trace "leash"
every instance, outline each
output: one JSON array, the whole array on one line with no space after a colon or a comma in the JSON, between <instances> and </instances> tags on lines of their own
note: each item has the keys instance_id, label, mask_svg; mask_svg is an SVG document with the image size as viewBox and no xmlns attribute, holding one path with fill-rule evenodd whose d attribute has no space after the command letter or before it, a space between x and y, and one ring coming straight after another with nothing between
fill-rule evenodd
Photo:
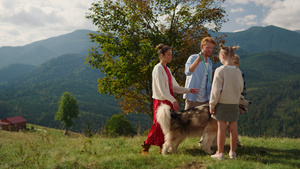
<instances>
[{"instance_id":1,"label":"leash","mask_svg":"<svg viewBox=\"0 0 300 169\"><path fill-rule=\"evenodd\" d=\"M206 66L205 61L203 57L202 52L201 52L198 54L200 58L203 62L205 68L208 76L208 78L212 85L212 80L210 78L207 67Z\"/></svg>"}]
</instances>

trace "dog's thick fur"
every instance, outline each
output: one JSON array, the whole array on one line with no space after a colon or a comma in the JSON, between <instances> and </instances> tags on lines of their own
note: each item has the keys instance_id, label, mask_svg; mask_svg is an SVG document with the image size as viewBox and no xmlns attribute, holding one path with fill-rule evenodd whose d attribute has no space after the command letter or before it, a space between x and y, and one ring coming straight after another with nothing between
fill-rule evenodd
<instances>
[{"instance_id":1,"label":"dog's thick fur","mask_svg":"<svg viewBox=\"0 0 300 169\"><path fill-rule=\"evenodd\" d=\"M202 148L206 153L211 154L214 152L211 149L212 143L216 136L217 132L217 124L216 120L212 118L209 112L209 108L208 104L202 105L197 107L182 111L171 111L168 105L163 104L158 107L157 114L157 120L161 127L165 136L165 142L163 145L162 155L166 155L168 150L172 150L170 151L176 154L178 145L187 137L197 137L204 136L203 144Z\"/></svg>"},{"instance_id":2,"label":"dog's thick fur","mask_svg":"<svg viewBox=\"0 0 300 169\"><path fill-rule=\"evenodd\" d=\"M187 137L201 137L201 135L203 139L201 142L201 147L206 153L211 154L214 152L211 149L213 143L216 138L217 134L217 121L211 117L209 110L209 106L210 105L206 104L185 110L181 111L172 111L169 105L162 104L162 105L158 107L157 112L156 118L162 129L165 136L165 142L163 145L162 155L166 155L168 150L176 154L178 145ZM248 106L251 102L244 99L245 98L241 96L240 103L242 105Z\"/></svg>"}]
</instances>

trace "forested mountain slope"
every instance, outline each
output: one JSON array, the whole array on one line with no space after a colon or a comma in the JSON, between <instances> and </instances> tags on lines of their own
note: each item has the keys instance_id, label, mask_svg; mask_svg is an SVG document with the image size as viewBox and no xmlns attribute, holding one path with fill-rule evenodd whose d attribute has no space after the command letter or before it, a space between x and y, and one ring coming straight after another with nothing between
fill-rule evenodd
<instances>
[{"instance_id":1,"label":"forested mountain slope","mask_svg":"<svg viewBox=\"0 0 300 169\"><path fill-rule=\"evenodd\" d=\"M10 88L7 89L0 92L0 111L5 113L0 113L0 119L8 116L21 115L31 123L52 127L61 127L60 123L54 121L55 114L58 110L58 102L63 92L67 91L74 95L78 101L81 113L75 124L71 130L76 131L81 131L89 121L94 128L100 129L113 114L118 114L123 112L119 109L118 103L113 96L104 95L100 95L97 89L97 79L103 75L99 70L90 68L89 65L85 64L85 55L75 55L69 54L53 59L43 64L36 69L32 71L15 81L9 83ZM144 129L148 127L150 122L149 116L143 115L138 116L133 114L127 117L136 127L142 120L141 125Z\"/></svg>"}]
</instances>

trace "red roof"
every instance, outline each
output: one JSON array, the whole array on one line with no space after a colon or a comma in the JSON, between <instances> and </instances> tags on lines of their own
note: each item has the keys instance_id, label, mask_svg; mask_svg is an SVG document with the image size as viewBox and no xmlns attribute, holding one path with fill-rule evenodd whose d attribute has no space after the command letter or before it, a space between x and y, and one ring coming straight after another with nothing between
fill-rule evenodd
<instances>
[{"instance_id":1,"label":"red roof","mask_svg":"<svg viewBox=\"0 0 300 169\"><path fill-rule=\"evenodd\" d=\"M12 123L2 122L0 120L0 124L3 125L8 125Z\"/></svg>"},{"instance_id":2,"label":"red roof","mask_svg":"<svg viewBox=\"0 0 300 169\"><path fill-rule=\"evenodd\" d=\"M18 116L14 117L6 118L7 121L11 123L12 124L16 124L22 122L26 122L26 118L25 120L22 116ZM4 119L0 120L2 121L6 119Z\"/></svg>"}]
</instances>

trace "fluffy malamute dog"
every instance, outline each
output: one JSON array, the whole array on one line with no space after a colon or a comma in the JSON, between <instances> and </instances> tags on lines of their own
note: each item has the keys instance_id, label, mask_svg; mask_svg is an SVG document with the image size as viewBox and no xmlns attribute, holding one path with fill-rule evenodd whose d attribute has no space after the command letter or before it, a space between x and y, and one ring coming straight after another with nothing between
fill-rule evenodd
<instances>
[{"instance_id":1,"label":"fluffy malamute dog","mask_svg":"<svg viewBox=\"0 0 300 169\"><path fill-rule=\"evenodd\" d=\"M213 145L217 135L217 122L215 119L211 118L211 114L209 112L209 106L210 105L206 104L185 110L181 111L174 111L170 110L170 106L163 104L158 107L157 113L156 117L159 124L160 124L162 129L165 136L165 142L163 145L162 155L166 155L168 150L176 154L178 145L187 137L201 137L202 135L201 146L202 150L211 155L214 152L210 149ZM244 110L244 106L250 106L251 102L244 99L244 97L240 97L240 108Z\"/></svg>"},{"instance_id":2,"label":"fluffy malamute dog","mask_svg":"<svg viewBox=\"0 0 300 169\"><path fill-rule=\"evenodd\" d=\"M158 107L157 114L157 120L161 127L165 136L165 142L163 145L162 155L166 155L168 150L172 150L170 151L176 154L178 145L187 137L199 137L203 135L204 140L202 142L202 148L206 153L211 154L214 152L211 149L212 143L216 136L217 132L217 121L210 116L208 104L203 105L193 108L181 111L171 111L168 105L163 104Z\"/></svg>"}]
</instances>

